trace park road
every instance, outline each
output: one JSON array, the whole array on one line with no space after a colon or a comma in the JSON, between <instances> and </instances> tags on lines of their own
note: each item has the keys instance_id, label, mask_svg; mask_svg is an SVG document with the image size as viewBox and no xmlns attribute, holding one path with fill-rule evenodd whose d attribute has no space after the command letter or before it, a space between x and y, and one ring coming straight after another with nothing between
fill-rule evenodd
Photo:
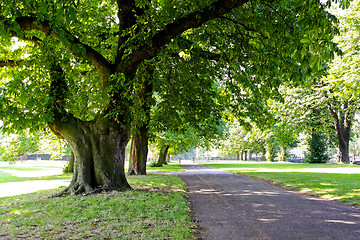
<instances>
[{"instance_id":1,"label":"park road","mask_svg":"<svg viewBox=\"0 0 360 240\"><path fill-rule=\"evenodd\" d=\"M194 220L198 222L200 229L200 239L208 240L213 239L272 239L276 240L313 239L329 240L336 239L360 239L360 209L348 207L328 201L322 200L286 190L261 181L196 164L181 165L187 171L174 173L186 183Z\"/></svg>"}]
</instances>

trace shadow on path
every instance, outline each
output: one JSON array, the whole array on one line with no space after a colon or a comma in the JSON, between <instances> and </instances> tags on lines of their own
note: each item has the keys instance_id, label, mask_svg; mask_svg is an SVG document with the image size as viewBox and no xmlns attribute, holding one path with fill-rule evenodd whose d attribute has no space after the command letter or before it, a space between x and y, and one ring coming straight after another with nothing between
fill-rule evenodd
<instances>
[{"instance_id":1,"label":"shadow on path","mask_svg":"<svg viewBox=\"0 0 360 240\"><path fill-rule=\"evenodd\" d=\"M203 165L190 164L181 166L187 171L173 173L183 179L187 186L189 198L193 211L193 216L200 227L200 237L205 240L210 239L274 239L278 240L285 239L348 239L360 239L360 210L289 191L261 181L215 169Z\"/></svg>"}]
</instances>

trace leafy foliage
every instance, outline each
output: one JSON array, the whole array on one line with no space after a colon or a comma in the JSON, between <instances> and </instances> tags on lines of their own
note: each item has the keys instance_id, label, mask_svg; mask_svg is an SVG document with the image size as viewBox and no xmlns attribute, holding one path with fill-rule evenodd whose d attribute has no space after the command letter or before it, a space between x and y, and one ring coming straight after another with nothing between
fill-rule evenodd
<instances>
[{"instance_id":1,"label":"leafy foliage","mask_svg":"<svg viewBox=\"0 0 360 240\"><path fill-rule=\"evenodd\" d=\"M17 160L23 155L26 153L32 153L38 151L39 147L39 136L37 135L32 135L28 134L24 135L16 135L12 134L10 135L2 135L0 139L0 156L1 161L7 161L12 162Z\"/></svg>"},{"instance_id":2,"label":"leafy foliage","mask_svg":"<svg viewBox=\"0 0 360 240\"><path fill-rule=\"evenodd\" d=\"M329 159L329 157L327 153L327 147L326 140L323 133L319 130L313 129L313 130L310 136L307 141L308 148L308 152L306 157L306 161L309 163L326 163Z\"/></svg>"}]
</instances>

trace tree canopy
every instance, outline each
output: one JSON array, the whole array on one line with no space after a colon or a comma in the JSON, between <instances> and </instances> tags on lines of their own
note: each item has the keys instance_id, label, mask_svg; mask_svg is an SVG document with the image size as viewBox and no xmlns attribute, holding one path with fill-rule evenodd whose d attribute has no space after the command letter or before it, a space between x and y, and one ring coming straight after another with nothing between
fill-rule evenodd
<instances>
[{"instance_id":1,"label":"tree canopy","mask_svg":"<svg viewBox=\"0 0 360 240\"><path fill-rule=\"evenodd\" d=\"M85 1L78 0L54 1L15 1L5 0L0 3L0 64L1 68L0 97L0 114L4 130L11 131L33 128L43 128L47 123L55 134L69 143L75 155L75 170L73 180L66 192L73 193L89 192L95 189L109 189L130 188L125 177L123 164L126 144L129 139L131 122L141 117L138 94L143 82L141 75L146 67L153 66L155 73L173 57L188 59L199 56L205 60L193 62L189 61L192 71L180 70L184 77L176 79L175 86L181 86L181 81L197 80L198 72L203 69L213 73L201 78L210 80L201 83L202 88L217 86L221 91L221 98L217 100L228 112L240 120L249 117L253 120L260 120L266 109L266 98L279 96L277 88L286 81L298 84L314 71L321 70L323 62L332 57L337 48L332 39L338 32L336 28L337 19L325 9L331 5L331 1L302 1L284 0L280 1L238 0L185 1L111 0ZM341 1L345 6L349 1ZM177 109L182 104L174 104Z\"/></svg>"}]
</instances>

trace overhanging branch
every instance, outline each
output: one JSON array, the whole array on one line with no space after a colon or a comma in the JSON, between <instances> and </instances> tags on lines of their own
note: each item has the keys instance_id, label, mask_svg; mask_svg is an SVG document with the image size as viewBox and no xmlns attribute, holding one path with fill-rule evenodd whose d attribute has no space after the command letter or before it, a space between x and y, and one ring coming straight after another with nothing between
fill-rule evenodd
<instances>
[{"instance_id":1,"label":"overhanging branch","mask_svg":"<svg viewBox=\"0 0 360 240\"><path fill-rule=\"evenodd\" d=\"M225 14L238 7L243 5L250 0L219 0L206 7L194 12L189 14L184 17L180 18L164 27L164 29L160 30L152 36L151 41L152 44L145 44L141 46L130 55L128 65L135 69L142 61L153 58L155 56L156 56L160 49L165 45L172 39L189 29L194 28L200 27L204 23L208 21L219 17ZM123 67L123 65L118 65L117 68Z\"/></svg>"},{"instance_id":2,"label":"overhanging branch","mask_svg":"<svg viewBox=\"0 0 360 240\"><path fill-rule=\"evenodd\" d=\"M24 31L36 30L41 32L48 36L52 34L55 37L59 38L59 32L62 31L66 37L66 41L69 43L70 49L75 56L86 58L91 60L92 64L99 72L104 78L102 79L107 79L108 75L111 74L111 64L98 52L94 49L88 45L81 42L78 38L71 34L68 30L59 28L60 29L55 29L51 26L49 21L38 21L37 17L29 16L24 17L19 17L15 19L16 23L19 25L21 30ZM37 41L40 39L36 38L31 39L23 36L19 36L15 31L10 31L13 35L22 39L27 40ZM5 26L11 29L12 24L10 20L5 21ZM78 50L76 46L80 46L85 49L84 53Z\"/></svg>"},{"instance_id":3,"label":"overhanging branch","mask_svg":"<svg viewBox=\"0 0 360 240\"><path fill-rule=\"evenodd\" d=\"M5 61L0 61L0 67L15 67L20 65L23 61L16 61L12 60L9 60Z\"/></svg>"}]
</instances>

